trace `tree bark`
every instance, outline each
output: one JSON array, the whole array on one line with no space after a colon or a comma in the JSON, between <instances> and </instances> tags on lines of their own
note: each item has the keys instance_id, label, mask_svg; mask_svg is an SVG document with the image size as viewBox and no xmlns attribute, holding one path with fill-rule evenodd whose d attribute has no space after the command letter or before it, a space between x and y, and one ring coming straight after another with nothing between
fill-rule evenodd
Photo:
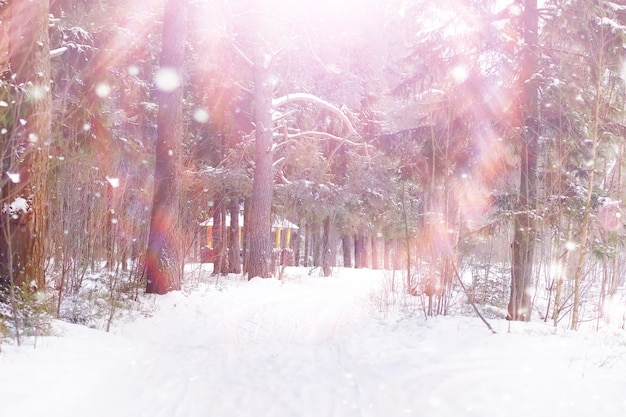
<instances>
[{"instance_id":1,"label":"tree bark","mask_svg":"<svg viewBox=\"0 0 626 417\"><path fill-rule=\"evenodd\" d=\"M371 265L372 269L376 270L380 268L378 256L379 249L378 246L378 237L374 235L371 238Z\"/></svg>"},{"instance_id":2,"label":"tree bark","mask_svg":"<svg viewBox=\"0 0 626 417\"><path fill-rule=\"evenodd\" d=\"M383 256L383 269L388 270L390 269L390 257L393 249L392 244L393 241L389 239L385 239L384 241Z\"/></svg>"},{"instance_id":3,"label":"tree bark","mask_svg":"<svg viewBox=\"0 0 626 417\"><path fill-rule=\"evenodd\" d=\"M398 270L403 269L403 252L404 252L403 248L405 245L407 249L410 249L410 240L407 236L403 239L399 238L395 238L393 242L393 259L392 261L394 270ZM407 261L410 265L410 254L408 254L407 257L408 259ZM406 245L403 244L406 243Z\"/></svg>"},{"instance_id":4,"label":"tree bark","mask_svg":"<svg viewBox=\"0 0 626 417\"><path fill-rule=\"evenodd\" d=\"M183 94L182 81L184 68L185 36L187 5L187 0L168 0L165 6L160 64L161 70L173 71L178 78L178 85L172 85L170 89L161 87L159 94L159 107L157 119L156 161L155 165L153 201L146 259L147 293L165 294L170 291L180 289L181 283L178 265L182 260L178 259L177 240L179 232L178 207L179 188L178 175L180 141L183 134L182 114Z\"/></svg>"},{"instance_id":5,"label":"tree bark","mask_svg":"<svg viewBox=\"0 0 626 417\"><path fill-rule=\"evenodd\" d=\"M354 245L355 261L354 268L357 269L363 268L363 254L362 241L359 234L358 236L358 234L354 236Z\"/></svg>"},{"instance_id":6,"label":"tree bark","mask_svg":"<svg viewBox=\"0 0 626 417\"><path fill-rule=\"evenodd\" d=\"M255 136L255 164L253 176L253 186L250 201L249 226L249 257L247 267L248 279L259 277L271 277L271 259L272 255L271 232L271 206L273 187L272 164L273 160L272 143L272 119L271 114L272 104L272 87L269 55L264 52L263 47L258 46L254 54L253 80L254 84L254 117L256 129Z\"/></svg>"},{"instance_id":7,"label":"tree bark","mask_svg":"<svg viewBox=\"0 0 626 417\"><path fill-rule=\"evenodd\" d=\"M219 194L214 204L213 223L213 251L214 249L213 275L224 275L228 273L227 255L228 249L226 226L226 220L225 215L226 211L224 205L224 199L222 194Z\"/></svg>"},{"instance_id":8,"label":"tree bark","mask_svg":"<svg viewBox=\"0 0 626 417\"><path fill-rule=\"evenodd\" d=\"M249 215L250 209L250 198L245 198L244 201L243 219L242 236L242 241L243 245L242 250L243 266L242 264L243 271L247 271L247 267L249 260L249 235L248 231L250 223Z\"/></svg>"},{"instance_id":9,"label":"tree bark","mask_svg":"<svg viewBox=\"0 0 626 417\"><path fill-rule=\"evenodd\" d=\"M351 244L351 240L349 235L343 235L342 238L343 266L347 268L348 268L352 267Z\"/></svg>"},{"instance_id":10,"label":"tree bark","mask_svg":"<svg viewBox=\"0 0 626 417\"><path fill-rule=\"evenodd\" d=\"M229 257L228 261L230 273L239 274L241 273L240 245L239 242L239 198L232 198L229 207L230 218L229 241Z\"/></svg>"},{"instance_id":11,"label":"tree bark","mask_svg":"<svg viewBox=\"0 0 626 417\"><path fill-rule=\"evenodd\" d=\"M301 253L300 247L301 249L301 243L302 235L301 233L302 229L300 229L292 238L292 243L291 245L294 250L294 266L299 266L301 265L300 261Z\"/></svg>"},{"instance_id":12,"label":"tree bark","mask_svg":"<svg viewBox=\"0 0 626 417\"><path fill-rule=\"evenodd\" d=\"M311 252L310 248L311 244L310 231L311 227L309 222L305 223L305 228L303 232L304 240L304 260L303 265L306 267L310 267L310 252Z\"/></svg>"},{"instance_id":13,"label":"tree bark","mask_svg":"<svg viewBox=\"0 0 626 417\"><path fill-rule=\"evenodd\" d=\"M330 216L326 216L323 222L322 251L322 266L323 276L327 277L331 275L333 263L334 254L331 248L331 239L330 235L331 231L331 221Z\"/></svg>"},{"instance_id":14,"label":"tree bark","mask_svg":"<svg viewBox=\"0 0 626 417\"><path fill-rule=\"evenodd\" d=\"M524 122L521 149L519 205L513 221L514 229L514 239L512 245L512 277L510 297L508 308L508 316L509 320L529 321L531 316L531 298L529 293L532 281L535 234L536 236L535 215L537 188L537 167L539 124L536 113L537 97L537 83L532 81L537 68L537 63L538 23L537 0L526 0L523 17L524 27L524 48L522 54L522 73L520 77L522 93L522 107L521 112Z\"/></svg>"},{"instance_id":15,"label":"tree bark","mask_svg":"<svg viewBox=\"0 0 626 417\"><path fill-rule=\"evenodd\" d=\"M314 267L320 267L322 263L322 242L320 229L321 225L318 221L312 221L310 224L309 235L311 239L310 247L312 263L311 266Z\"/></svg>"}]
</instances>

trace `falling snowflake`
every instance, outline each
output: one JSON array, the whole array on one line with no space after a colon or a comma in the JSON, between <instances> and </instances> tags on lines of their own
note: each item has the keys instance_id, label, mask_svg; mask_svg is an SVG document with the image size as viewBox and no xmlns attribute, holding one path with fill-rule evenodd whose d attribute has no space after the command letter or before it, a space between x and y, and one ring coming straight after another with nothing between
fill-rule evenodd
<instances>
[{"instance_id":1,"label":"falling snowflake","mask_svg":"<svg viewBox=\"0 0 626 417\"><path fill-rule=\"evenodd\" d=\"M108 177L107 175L106 180L108 181L112 188L118 188L120 184L119 178L112 177Z\"/></svg>"},{"instance_id":2,"label":"falling snowflake","mask_svg":"<svg viewBox=\"0 0 626 417\"><path fill-rule=\"evenodd\" d=\"M109 96L111 92L111 88L109 84L102 82L104 83L100 83L96 86L95 91L96 95L101 98L105 98Z\"/></svg>"},{"instance_id":3,"label":"falling snowflake","mask_svg":"<svg viewBox=\"0 0 626 417\"><path fill-rule=\"evenodd\" d=\"M201 123L207 123L209 120L209 114L207 110L200 108L199 108L195 110L193 117L196 122Z\"/></svg>"},{"instance_id":4,"label":"falling snowflake","mask_svg":"<svg viewBox=\"0 0 626 417\"><path fill-rule=\"evenodd\" d=\"M181 82L179 77L176 71L172 69L168 68L161 68L155 75L155 83L158 89L164 92L171 92L180 86Z\"/></svg>"}]
</instances>

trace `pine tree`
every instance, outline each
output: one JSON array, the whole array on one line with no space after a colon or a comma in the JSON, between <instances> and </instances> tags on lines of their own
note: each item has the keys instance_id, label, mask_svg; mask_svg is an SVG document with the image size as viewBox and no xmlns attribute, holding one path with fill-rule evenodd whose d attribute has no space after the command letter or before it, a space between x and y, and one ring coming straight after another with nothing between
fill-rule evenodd
<instances>
[{"instance_id":1,"label":"pine tree","mask_svg":"<svg viewBox=\"0 0 626 417\"><path fill-rule=\"evenodd\" d=\"M179 235L178 210L179 186L178 170L180 157L179 151L183 133L182 117L185 39L187 0L167 0L164 17L160 71L156 77L157 88L159 88L159 110L157 122L157 136L153 204L151 216L149 240L146 258L147 292L161 294L180 289L179 251L177 245Z\"/></svg>"},{"instance_id":2,"label":"pine tree","mask_svg":"<svg viewBox=\"0 0 626 417\"><path fill-rule=\"evenodd\" d=\"M247 219L248 251L247 273L249 279L256 277L271 277L271 265L272 249L270 232L271 228L271 206L273 190L273 176L272 172L273 154L272 146L273 136L272 129L273 125L271 113L272 105L272 93L271 66L273 58L269 52L265 51L263 45L259 43L253 57L254 102L255 142L255 149L253 183L249 214Z\"/></svg>"},{"instance_id":3,"label":"pine tree","mask_svg":"<svg viewBox=\"0 0 626 417\"><path fill-rule=\"evenodd\" d=\"M537 180L537 168L539 129L537 110L538 88L535 76L538 66L538 59L536 55L538 46L538 21L537 0L526 0L524 4L522 33L523 41L520 63L521 72L519 78L521 97L520 103L521 107L520 112L522 122L520 156L520 185L518 199L518 206L513 220L514 236L512 247L511 290L507 317L512 320L529 321L532 313L530 290L532 282L536 228L535 216L538 181Z\"/></svg>"}]
</instances>

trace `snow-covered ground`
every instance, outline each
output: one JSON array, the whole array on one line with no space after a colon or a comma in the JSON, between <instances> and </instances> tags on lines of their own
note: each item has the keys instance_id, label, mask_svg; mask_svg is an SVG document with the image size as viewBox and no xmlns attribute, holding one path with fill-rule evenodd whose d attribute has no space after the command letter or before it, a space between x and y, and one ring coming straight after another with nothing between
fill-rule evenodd
<instances>
[{"instance_id":1,"label":"snow-covered ground","mask_svg":"<svg viewBox=\"0 0 626 417\"><path fill-rule=\"evenodd\" d=\"M142 299L141 314L133 320L118 320L112 334L60 322L54 323L59 335L38 339L37 347L4 345L0 358L0 416L5 417L211 417L265 417L422 416L427 417L492 416L609 417L626 415L626 335L619 329L574 333L537 323L513 323L509 333L506 321L491 320L498 333L492 335L477 318L443 317L426 320L418 309L413 316L397 313L382 315L378 311L383 273L364 270L338 270L332 278L309 277L305 270L291 269L286 280L226 280L215 286L215 278L205 279L182 292Z\"/></svg>"}]
</instances>

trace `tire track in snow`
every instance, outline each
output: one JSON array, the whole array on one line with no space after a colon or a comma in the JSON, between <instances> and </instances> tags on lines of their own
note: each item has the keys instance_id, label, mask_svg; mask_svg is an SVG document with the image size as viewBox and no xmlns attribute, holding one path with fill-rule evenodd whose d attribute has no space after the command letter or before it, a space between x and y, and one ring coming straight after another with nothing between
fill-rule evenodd
<instances>
[{"instance_id":1,"label":"tire track in snow","mask_svg":"<svg viewBox=\"0 0 626 417\"><path fill-rule=\"evenodd\" d=\"M328 282L320 282L323 288L305 288L292 284L288 291L282 291L282 284L269 280L211 295L211 305L199 304L195 294L180 300L174 300L154 315L157 323L162 321L162 313L181 324L173 334L148 332L151 336L148 340L153 349L160 352L146 368L151 380L163 379L163 374L169 374L173 382L162 383L169 398L161 403L162 415L206 416L199 411L210 409L210 415L248 416L327 416L348 417L360 415L358 390L338 360L336 340L361 318L362 294L337 296L328 291ZM135 336L137 325L132 324L125 331L129 337L141 338L141 332ZM194 375L194 382L177 383L190 375ZM201 405L195 408L179 404L191 402ZM177 367L168 366L171 361L177 363ZM149 400L147 395L141 402Z\"/></svg>"}]
</instances>

